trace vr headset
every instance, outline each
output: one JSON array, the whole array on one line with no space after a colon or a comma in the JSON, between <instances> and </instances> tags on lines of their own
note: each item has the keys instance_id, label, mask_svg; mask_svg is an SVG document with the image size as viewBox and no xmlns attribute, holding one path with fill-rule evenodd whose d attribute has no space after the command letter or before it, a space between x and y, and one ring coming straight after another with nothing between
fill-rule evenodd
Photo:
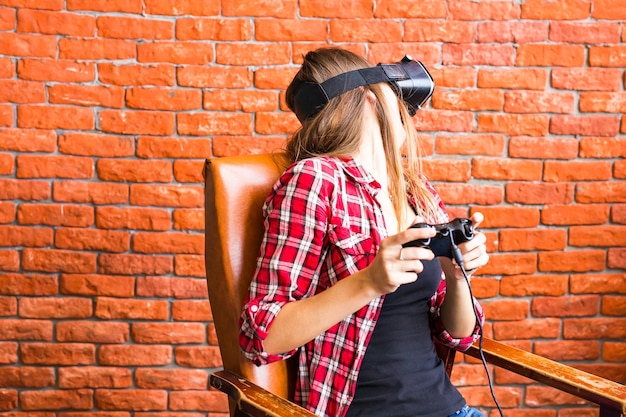
<instances>
[{"instance_id":1,"label":"vr headset","mask_svg":"<svg viewBox=\"0 0 626 417\"><path fill-rule=\"evenodd\" d=\"M421 62L413 60L408 54L400 62L393 64L380 64L376 66L347 72L328 79L320 84L311 82L299 82L300 86L294 86L297 90L294 96L293 109L301 123L318 113L332 98L358 87L383 82L387 82L406 105L410 115L414 116L417 111L431 96L434 90L434 83L433 79Z\"/></svg>"}]
</instances>

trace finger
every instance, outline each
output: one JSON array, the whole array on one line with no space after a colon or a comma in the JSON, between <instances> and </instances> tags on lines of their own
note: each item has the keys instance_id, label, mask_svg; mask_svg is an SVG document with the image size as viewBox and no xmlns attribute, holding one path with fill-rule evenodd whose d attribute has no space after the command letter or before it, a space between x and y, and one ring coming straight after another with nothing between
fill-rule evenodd
<instances>
[{"instance_id":1,"label":"finger","mask_svg":"<svg viewBox=\"0 0 626 417\"><path fill-rule=\"evenodd\" d=\"M406 247L401 250L401 255L400 260L430 260L434 258L434 253L430 249L423 247Z\"/></svg>"},{"instance_id":2,"label":"finger","mask_svg":"<svg viewBox=\"0 0 626 417\"><path fill-rule=\"evenodd\" d=\"M474 212L470 219L472 222L474 228L478 228L480 224L484 221L484 215L480 212Z\"/></svg>"}]
</instances>

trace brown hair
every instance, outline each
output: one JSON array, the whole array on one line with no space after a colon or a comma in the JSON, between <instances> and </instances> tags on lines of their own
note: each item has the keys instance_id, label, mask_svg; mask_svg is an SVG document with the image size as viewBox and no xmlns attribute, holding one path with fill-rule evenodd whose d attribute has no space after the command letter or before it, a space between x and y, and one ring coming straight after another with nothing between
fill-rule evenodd
<instances>
[{"instance_id":1,"label":"brown hair","mask_svg":"<svg viewBox=\"0 0 626 417\"><path fill-rule=\"evenodd\" d=\"M406 139L404 147L405 158L395 145L391 127L389 110L384 106L383 93L380 84L373 84L346 92L332 99L316 114L303 122L301 127L287 143L287 153L292 162L316 156L326 155L339 157L353 154L358 150L362 135L362 123L367 91L372 91L376 97L376 110L385 152L389 182L389 192L392 197L395 212L400 224L406 226L410 220L403 209L408 194L412 195L418 203L418 213L428 221L436 221L436 209L432 193L428 190L421 174L420 151L416 133L410 116L403 102L399 99L400 114L406 131ZM294 110L294 98L299 82L313 82L320 83L332 77L346 72L372 66L365 59L349 51L337 48L323 48L307 53L301 68L286 91L286 102L290 109Z\"/></svg>"}]
</instances>

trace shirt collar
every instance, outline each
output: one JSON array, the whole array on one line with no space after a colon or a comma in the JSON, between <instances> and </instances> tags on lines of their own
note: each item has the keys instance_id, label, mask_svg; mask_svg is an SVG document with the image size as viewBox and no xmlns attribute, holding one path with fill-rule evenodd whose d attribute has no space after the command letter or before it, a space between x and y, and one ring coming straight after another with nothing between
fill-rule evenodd
<instances>
[{"instance_id":1,"label":"shirt collar","mask_svg":"<svg viewBox=\"0 0 626 417\"><path fill-rule=\"evenodd\" d=\"M381 190L381 185L367 169L359 162L352 157L341 157L337 159L341 162L341 166L344 171L349 177L353 178L355 182L361 184L375 196Z\"/></svg>"}]
</instances>

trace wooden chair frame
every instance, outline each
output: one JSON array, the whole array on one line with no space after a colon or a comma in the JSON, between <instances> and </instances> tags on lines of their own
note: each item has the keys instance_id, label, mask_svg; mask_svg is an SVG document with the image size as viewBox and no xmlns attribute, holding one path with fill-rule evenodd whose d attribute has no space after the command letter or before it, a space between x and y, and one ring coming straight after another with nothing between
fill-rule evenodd
<instances>
[{"instance_id":1,"label":"wooden chair frame","mask_svg":"<svg viewBox=\"0 0 626 417\"><path fill-rule=\"evenodd\" d=\"M224 370L212 373L209 385L227 394L230 400L231 416L312 417L316 415L288 400L293 398L294 373L292 361L284 361L257 368L243 357L237 343L238 321L246 290L253 272L262 233L262 217L260 208L272 185L286 166L285 156L281 154L258 155L207 159L205 167L206 268L209 294ZM489 363L598 405L600 417L626 417L626 386L484 337L483 354ZM451 373L455 351L445 349L439 352L446 363L446 370ZM480 359L479 345L475 344L465 354Z\"/></svg>"}]
</instances>

